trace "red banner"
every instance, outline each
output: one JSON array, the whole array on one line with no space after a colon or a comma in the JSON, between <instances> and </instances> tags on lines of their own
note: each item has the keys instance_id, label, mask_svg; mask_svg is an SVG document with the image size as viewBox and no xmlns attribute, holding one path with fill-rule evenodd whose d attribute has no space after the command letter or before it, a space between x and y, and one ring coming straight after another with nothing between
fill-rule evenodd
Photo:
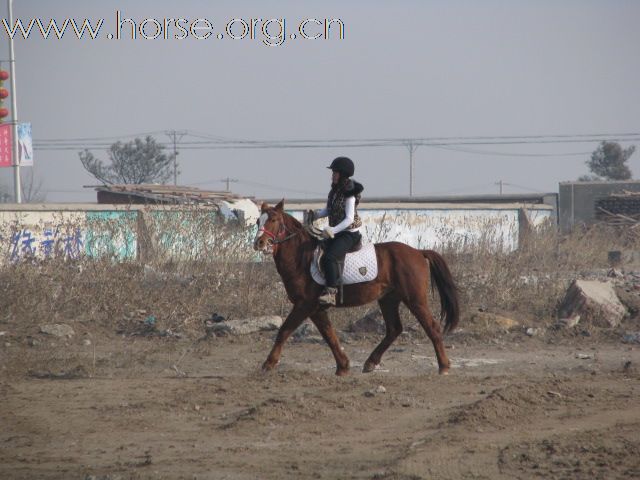
<instances>
[{"instance_id":1,"label":"red banner","mask_svg":"<svg viewBox=\"0 0 640 480\"><path fill-rule=\"evenodd\" d=\"M12 124L0 124L0 167L11 167L12 165L11 157L12 157Z\"/></svg>"}]
</instances>

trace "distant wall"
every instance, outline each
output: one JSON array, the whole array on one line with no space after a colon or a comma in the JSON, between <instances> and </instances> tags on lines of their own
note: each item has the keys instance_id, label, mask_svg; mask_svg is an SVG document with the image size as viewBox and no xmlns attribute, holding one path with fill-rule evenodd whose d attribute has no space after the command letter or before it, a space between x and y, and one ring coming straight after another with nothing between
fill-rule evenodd
<instances>
[{"instance_id":1,"label":"distant wall","mask_svg":"<svg viewBox=\"0 0 640 480\"><path fill-rule=\"evenodd\" d=\"M229 236L239 236L243 247L247 244L249 231L237 222L227 222L228 218L217 208L166 207L99 205L76 206L70 205L52 205L36 206L22 205L12 208L4 205L0 211L0 262L14 262L30 258L53 258L76 259L81 257L98 258L106 257L121 261L134 259L151 260L160 256L182 259L196 260L202 255L209 255L229 250Z\"/></svg>"},{"instance_id":2,"label":"distant wall","mask_svg":"<svg viewBox=\"0 0 640 480\"><path fill-rule=\"evenodd\" d=\"M441 205L422 207L403 208L399 205L384 207L363 205L358 210L363 223L362 232L365 239L371 242L400 241L421 249L438 249L445 245L461 247L484 243L504 250L513 250L518 247L520 235L531 227L540 225L547 220L555 223L553 208L545 205L533 205L529 206L517 205L506 206L490 205ZM321 207L318 205L308 206L285 205L286 209L302 222L304 209Z\"/></svg>"},{"instance_id":3,"label":"distant wall","mask_svg":"<svg viewBox=\"0 0 640 480\"><path fill-rule=\"evenodd\" d=\"M589 224L596 222L596 212L595 205L597 200L613 193L621 193L624 191L640 192L640 181L623 181L621 182L566 182L560 183L559 190L559 220L561 231L567 233L576 225Z\"/></svg>"},{"instance_id":4,"label":"distant wall","mask_svg":"<svg viewBox=\"0 0 640 480\"><path fill-rule=\"evenodd\" d=\"M108 257L118 261L138 259L145 262L165 259L196 261L202 258L232 258L236 260L256 258L251 246L256 224L242 228L242 222L228 222L218 209L152 206L91 205L83 206L65 205L21 206L14 208L4 206L0 207L0 262L15 262L33 257L75 259L82 257L97 258ZM522 234L546 221L553 221L553 209L545 205L521 206L472 205L440 205L427 208L400 207L396 205L370 205L358 209L363 222L363 236L370 242L400 241L421 249L436 249L446 245L461 248L482 243L499 249L512 250L517 248ZM300 220L309 205L297 207L292 205L284 207Z\"/></svg>"}]
</instances>

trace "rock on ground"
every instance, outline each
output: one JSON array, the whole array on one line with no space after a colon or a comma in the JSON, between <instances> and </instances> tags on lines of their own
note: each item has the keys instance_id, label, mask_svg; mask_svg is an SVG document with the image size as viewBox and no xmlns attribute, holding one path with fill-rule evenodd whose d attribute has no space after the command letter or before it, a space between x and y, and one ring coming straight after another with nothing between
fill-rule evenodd
<instances>
[{"instance_id":1,"label":"rock on ground","mask_svg":"<svg viewBox=\"0 0 640 480\"><path fill-rule=\"evenodd\" d=\"M608 282L575 280L569 288L558 310L558 318L569 319L580 316L581 321L586 321L598 326L611 327L617 327L627 314L627 310L616 294L613 283Z\"/></svg>"},{"instance_id":2,"label":"rock on ground","mask_svg":"<svg viewBox=\"0 0 640 480\"><path fill-rule=\"evenodd\" d=\"M488 329L496 329L509 330L519 325L517 321L507 317L487 312L475 312L471 317L471 322Z\"/></svg>"},{"instance_id":3,"label":"rock on ground","mask_svg":"<svg viewBox=\"0 0 640 480\"><path fill-rule=\"evenodd\" d=\"M350 324L349 331L353 333L376 333L380 334L385 333L386 329L383 317L381 312L378 308L367 313L361 318L355 321Z\"/></svg>"},{"instance_id":4,"label":"rock on ground","mask_svg":"<svg viewBox=\"0 0 640 480\"><path fill-rule=\"evenodd\" d=\"M217 336L232 335L243 335L261 331L276 330L282 325L283 321L280 316L264 316L260 317L256 317L239 320L225 321L212 325L211 329Z\"/></svg>"},{"instance_id":5,"label":"rock on ground","mask_svg":"<svg viewBox=\"0 0 640 480\"><path fill-rule=\"evenodd\" d=\"M46 334L51 335L57 337L67 337L69 338L75 335L75 333L72 327L68 325L64 324L49 324L45 325L40 325L40 332Z\"/></svg>"},{"instance_id":6,"label":"rock on ground","mask_svg":"<svg viewBox=\"0 0 640 480\"><path fill-rule=\"evenodd\" d=\"M324 339L322 337L319 333L316 327L307 320L293 333L292 340L295 342L318 343L324 343Z\"/></svg>"}]
</instances>

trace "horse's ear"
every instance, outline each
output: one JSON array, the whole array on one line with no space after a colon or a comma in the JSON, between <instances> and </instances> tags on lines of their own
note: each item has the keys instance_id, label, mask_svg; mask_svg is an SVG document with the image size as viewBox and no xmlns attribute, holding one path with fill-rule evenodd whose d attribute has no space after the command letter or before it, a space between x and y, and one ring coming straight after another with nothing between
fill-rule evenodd
<instances>
[{"instance_id":1,"label":"horse's ear","mask_svg":"<svg viewBox=\"0 0 640 480\"><path fill-rule=\"evenodd\" d=\"M276 210L281 211L283 210L284 204L284 199L282 199L275 207Z\"/></svg>"},{"instance_id":2,"label":"horse's ear","mask_svg":"<svg viewBox=\"0 0 640 480\"><path fill-rule=\"evenodd\" d=\"M269 205L265 202L263 202L261 206L261 213L263 213L269 209Z\"/></svg>"}]
</instances>

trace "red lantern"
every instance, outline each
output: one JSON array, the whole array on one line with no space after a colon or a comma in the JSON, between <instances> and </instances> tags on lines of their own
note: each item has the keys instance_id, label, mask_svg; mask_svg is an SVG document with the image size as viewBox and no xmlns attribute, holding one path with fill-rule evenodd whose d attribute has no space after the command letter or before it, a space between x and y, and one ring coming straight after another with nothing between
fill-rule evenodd
<instances>
[{"instance_id":1,"label":"red lantern","mask_svg":"<svg viewBox=\"0 0 640 480\"><path fill-rule=\"evenodd\" d=\"M0 81L4 81L9 79L9 72L2 70L0 70Z\"/></svg>"},{"instance_id":2,"label":"red lantern","mask_svg":"<svg viewBox=\"0 0 640 480\"><path fill-rule=\"evenodd\" d=\"M9 94L8 90L4 88L0 88L0 99L4 99L8 97L9 95Z\"/></svg>"},{"instance_id":3,"label":"red lantern","mask_svg":"<svg viewBox=\"0 0 640 480\"><path fill-rule=\"evenodd\" d=\"M8 116L9 114L9 110L6 108L0 108L0 118L4 118Z\"/></svg>"}]
</instances>

